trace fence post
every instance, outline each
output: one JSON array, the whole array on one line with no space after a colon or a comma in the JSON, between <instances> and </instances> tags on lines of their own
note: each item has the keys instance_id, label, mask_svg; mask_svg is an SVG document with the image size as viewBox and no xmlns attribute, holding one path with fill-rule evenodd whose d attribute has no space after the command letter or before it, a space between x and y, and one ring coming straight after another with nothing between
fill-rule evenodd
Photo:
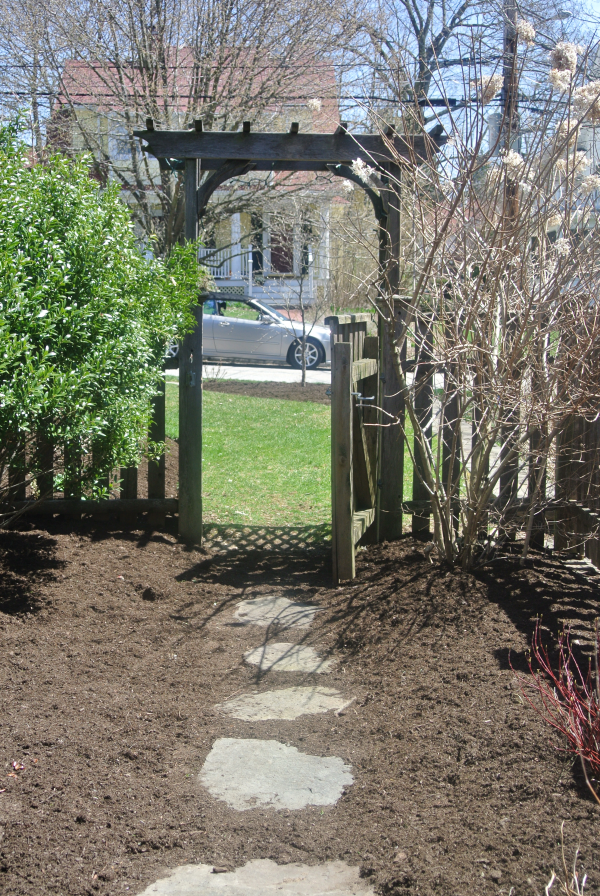
<instances>
[{"instance_id":1,"label":"fence post","mask_svg":"<svg viewBox=\"0 0 600 896\"><path fill-rule=\"evenodd\" d=\"M179 535L186 542L200 544L202 539L202 339L202 329L203 307L200 303L194 310L196 326L193 332L185 336L180 348L179 389Z\"/></svg>"},{"instance_id":2,"label":"fence post","mask_svg":"<svg viewBox=\"0 0 600 896\"><path fill-rule=\"evenodd\" d=\"M418 324L420 343L416 348L414 389L415 393L414 403L415 413L419 421L421 429L430 448L432 444L433 380L431 371L432 351L432 330L433 322L419 319ZM421 509L418 502L430 502L430 494L424 483L425 464L415 435L414 443L413 500L415 506L412 519L412 533L416 538L427 539L430 533L430 513L428 509Z\"/></svg>"},{"instance_id":3,"label":"fence post","mask_svg":"<svg viewBox=\"0 0 600 896\"><path fill-rule=\"evenodd\" d=\"M35 457L36 479L36 483L40 496L43 495L51 499L53 496L54 474L54 445L44 430L40 430L37 434L36 441Z\"/></svg>"},{"instance_id":4,"label":"fence post","mask_svg":"<svg viewBox=\"0 0 600 896\"><path fill-rule=\"evenodd\" d=\"M340 581L354 578L355 572L353 516L353 478L352 459L353 455L352 386L352 348L349 342L335 342L332 347L331 457L332 461L332 533L333 579L336 584Z\"/></svg>"},{"instance_id":5,"label":"fence post","mask_svg":"<svg viewBox=\"0 0 600 896\"><path fill-rule=\"evenodd\" d=\"M64 490L64 495L65 499L73 498L77 499L81 499L82 495L82 484L81 480L82 472L82 461L81 444L78 439L75 443L71 442L65 442L63 446L64 470L65 477ZM81 513L78 511L74 511L67 514L70 519L77 521L81 519Z\"/></svg>"},{"instance_id":6,"label":"fence post","mask_svg":"<svg viewBox=\"0 0 600 896\"><path fill-rule=\"evenodd\" d=\"M489 455L483 451L484 440L480 428L485 425L484 400L485 384L480 373L475 372L473 387L474 395L472 415L471 436L471 481L478 481L480 490L484 490L489 485L489 466L490 462ZM485 509L481 516L478 528L478 536L480 540L484 540L488 537L489 512Z\"/></svg>"},{"instance_id":7,"label":"fence post","mask_svg":"<svg viewBox=\"0 0 600 896\"><path fill-rule=\"evenodd\" d=\"M166 437L165 426L165 378L163 374L159 387L158 394L154 396L152 403L152 416L149 435L152 442L164 442ZM164 499L166 495L165 488L166 460L165 451L156 462L149 460L147 477L148 493L148 499ZM148 515L148 525L152 528L162 528L165 523L165 514L158 511L151 511Z\"/></svg>"},{"instance_id":8,"label":"fence post","mask_svg":"<svg viewBox=\"0 0 600 896\"><path fill-rule=\"evenodd\" d=\"M529 463L528 490L529 502L533 501L536 489L536 485L543 459L539 455L540 449L545 440L542 436L546 435L537 427L531 430L529 441L530 452ZM542 509L534 513L530 542L531 547L541 551L544 547L545 525L545 513ZM544 472L537 495L537 502L541 506L545 503L547 480L546 472Z\"/></svg>"},{"instance_id":9,"label":"fence post","mask_svg":"<svg viewBox=\"0 0 600 896\"><path fill-rule=\"evenodd\" d=\"M375 499L369 503L369 507L377 508L379 490L377 486L377 481L380 475L378 467L378 451L380 427L378 426L381 389L381 383L378 364L377 374L362 380L362 392L368 398L373 397L373 401L365 404L362 409L363 419L365 426L364 430L366 445L369 457L375 490ZM377 336L366 336L363 345L363 357L379 361L379 340ZM367 530L362 539L362 544L370 544L377 543L377 528L375 522Z\"/></svg>"},{"instance_id":10,"label":"fence post","mask_svg":"<svg viewBox=\"0 0 600 896\"><path fill-rule=\"evenodd\" d=\"M26 498L26 474L27 470L26 459L26 453L23 446L14 452L13 459L8 471L8 477L11 501L24 501Z\"/></svg>"},{"instance_id":11,"label":"fence post","mask_svg":"<svg viewBox=\"0 0 600 896\"><path fill-rule=\"evenodd\" d=\"M572 452L573 446L573 418L569 416L557 438L555 487L555 495L557 500L566 503L569 497L569 484ZM569 545L568 527L571 521L571 515L567 507L563 506L556 509L554 528L554 550L563 552Z\"/></svg>"},{"instance_id":12,"label":"fence post","mask_svg":"<svg viewBox=\"0 0 600 896\"><path fill-rule=\"evenodd\" d=\"M120 489L120 497L126 499L137 499L138 481L138 472L137 467L128 467L126 468L121 468L120 473L121 484ZM119 516L120 518L120 525L124 528L135 528L137 521L137 513L129 511L121 511Z\"/></svg>"},{"instance_id":13,"label":"fence post","mask_svg":"<svg viewBox=\"0 0 600 896\"><path fill-rule=\"evenodd\" d=\"M455 384L456 365L450 364L445 373L444 396L446 402L443 409L442 446L442 482L451 511L454 531L458 536L460 506L459 502L460 488L460 473L462 436L459 415L459 402Z\"/></svg>"},{"instance_id":14,"label":"fence post","mask_svg":"<svg viewBox=\"0 0 600 896\"><path fill-rule=\"evenodd\" d=\"M185 336L180 348L179 387L179 535L186 542L200 544L202 539L202 332L203 306L201 302L192 310L197 323L193 332ZM196 240L198 236L198 209L197 194L200 165L199 160L187 158L185 162L185 236L187 240Z\"/></svg>"}]
</instances>

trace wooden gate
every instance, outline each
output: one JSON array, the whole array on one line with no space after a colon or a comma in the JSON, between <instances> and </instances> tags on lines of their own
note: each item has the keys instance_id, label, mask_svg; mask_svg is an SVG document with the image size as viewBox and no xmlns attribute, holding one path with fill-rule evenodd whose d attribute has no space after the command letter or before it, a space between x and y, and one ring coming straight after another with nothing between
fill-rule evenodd
<instances>
[{"instance_id":1,"label":"wooden gate","mask_svg":"<svg viewBox=\"0 0 600 896\"><path fill-rule=\"evenodd\" d=\"M328 317L325 322L330 326L332 343L331 429L332 489L332 546L334 583L355 577L355 546L360 541L371 543L378 540L378 496L380 444L381 429L377 424L380 404L379 337L367 335L367 327L372 318L366 314Z\"/></svg>"}]
</instances>

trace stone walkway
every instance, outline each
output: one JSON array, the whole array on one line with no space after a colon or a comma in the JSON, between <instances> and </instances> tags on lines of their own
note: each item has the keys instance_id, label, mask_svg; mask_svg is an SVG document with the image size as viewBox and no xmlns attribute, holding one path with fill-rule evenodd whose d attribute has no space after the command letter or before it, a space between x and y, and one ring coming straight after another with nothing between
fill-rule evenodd
<instances>
[{"instance_id":1,"label":"stone walkway","mask_svg":"<svg viewBox=\"0 0 600 896\"><path fill-rule=\"evenodd\" d=\"M221 737L214 741L199 775L200 784L217 800L222 800L233 810L241 812L256 808L299 811L311 806L333 806L354 780L351 768L339 757L309 755L288 744L270 739ZM256 896L274 892L288 896L372 896L374 890L359 878L359 869L338 861L312 866L301 864L278 865L270 860L254 860L231 872L203 864L180 866L147 888L140 896L201 896L215 892L223 896ZM291 687L239 695L215 707L215 711L233 718L255 723L264 720L288 720L332 711L339 712L353 702L353 698L329 687ZM257 628L307 629L320 609L314 605L293 602L276 594L240 602L229 623L230 627L253 626ZM257 666L260 672L328 673L336 661L321 656L311 648L286 641L264 641L244 654L244 662Z\"/></svg>"}]
</instances>

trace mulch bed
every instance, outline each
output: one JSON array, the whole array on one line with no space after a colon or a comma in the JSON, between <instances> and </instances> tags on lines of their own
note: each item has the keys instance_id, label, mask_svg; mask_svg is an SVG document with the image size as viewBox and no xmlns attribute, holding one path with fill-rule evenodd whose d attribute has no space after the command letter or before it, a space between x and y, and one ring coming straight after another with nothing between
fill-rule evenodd
<instances>
[{"instance_id":1,"label":"mulch bed","mask_svg":"<svg viewBox=\"0 0 600 896\"><path fill-rule=\"evenodd\" d=\"M304 386L298 383L260 382L228 380L224 379L204 379L203 388L207 391L220 392L228 394L236 394L262 398L271 398L283 400L304 401L330 405L331 401L326 392L331 388L325 384L308 383Z\"/></svg>"},{"instance_id":2,"label":"mulch bed","mask_svg":"<svg viewBox=\"0 0 600 896\"><path fill-rule=\"evenodd\" d=\"M433 566L411 538L359 552L357 581L339 589L330 587L330 558L326 550L242 550L216 554L184 548L173 533L113 532L107 526L53 521L47 527L0 534L0 632L1 670L0 889L5 896L137 893L167 870L186 863L203 862L232 869L255 857L283 862L340 859L362 868L381 894L504 894L542 896L552 868L560 869L560 822L570 862L578 845L590 895L600 890L598 809L587 794L573 761L553 747L558 741L522 699L507 657L522 670L536 617L542 612L547 631L555 634L566 618L588 633L599 606L597 589L557 561L537 556L523 571L511 557L473 576ZM312 754L340 756L352 766L355 782L334 807L297 811L235 811L209 796L196 779L213 741L220 736L274 738ZM305 598L326 607L308 631L286 632L282 640L300 640L338 659L328 676L260 675L242 662L242 653L278 633L229 625L237 601L264 593ZM220 715L213 707L234 694L311 682L336 687L357 700L341 715L307 716L292 722L245 723Z\"/></svg>"}]
</instances>

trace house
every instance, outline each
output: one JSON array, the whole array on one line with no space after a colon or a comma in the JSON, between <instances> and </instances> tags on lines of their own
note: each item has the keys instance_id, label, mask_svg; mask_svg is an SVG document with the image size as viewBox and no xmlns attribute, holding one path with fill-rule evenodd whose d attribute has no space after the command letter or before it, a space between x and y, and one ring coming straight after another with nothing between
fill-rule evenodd
<instances>
[{"instance_id":1,"label":"house","mask_svg":"<svg viewBox=\"0 0 600 896\"><path fill-rule=\"evenodd\" d=\"M237 130L242 124L226 114L227 94L212 105L194 95L193 64L183 48L165 68L168 77L148 85L145 72L131 64L67 62L52 118L52 143L71 152L91 152L96 160L99 178L120 182L124 198L132 209L141 240L157 232L165 247L173 243L181 232L183 217L181 181L168 170L169 164L144 155L131 133L152 116L157 127L173 130L188 128L197 117L208 121L208 128ZM214 194L206 221L205 244L200 257L213 273L218 289L226 294L251 295L275 306L331 304L331 223L347 203L343 185L336 179L304 173L289 175L264 171L230 181ZM339 122L336 79L332 64L315 60L277 96L262 97L261 89L269 79L267 66L255 84L255 101L259 111L252 123L253 130L287 131L295 121L301 131L334 132Z\"/></svg>"}]
</instances>

